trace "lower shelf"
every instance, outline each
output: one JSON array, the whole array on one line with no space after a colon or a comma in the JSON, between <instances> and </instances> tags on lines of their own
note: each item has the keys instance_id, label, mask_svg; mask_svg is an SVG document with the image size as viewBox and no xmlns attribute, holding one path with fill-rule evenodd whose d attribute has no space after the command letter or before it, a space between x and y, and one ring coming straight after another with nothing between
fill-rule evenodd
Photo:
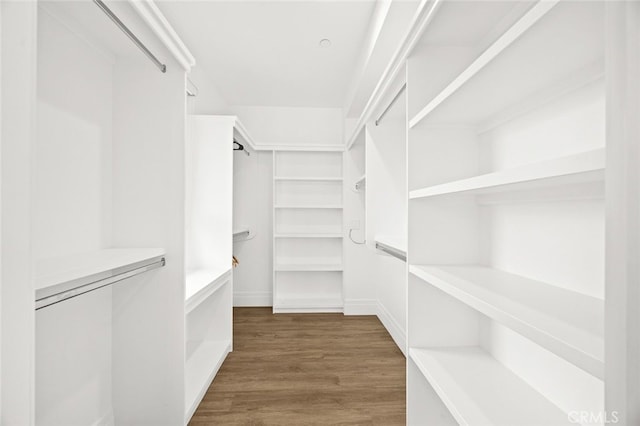
<instances>
[{"instance_id":1,"label":"lower shelf","mask_svg":"<svg viewBox=\"0 0 640 426\"><path fill-rule=\"evenodd\" d=\"M227 355L231 350L231 341L190 341L186 343L185 402L186 411L185 416L185 425L190 420L197 408Z\"/></svg>"},{"instance_id":2,"label":"lower shelf","mask_svg":"<svg viewBox=\"0 0 640 426\"><path fill-rule=\"evenodd\" d=\"M459 347L455 348L410 348L408 355L437 394L459 425L502 425L506 426L519 425L571 425L568 415L482 349L478 347Z\"/></svg>"}]
</instances>

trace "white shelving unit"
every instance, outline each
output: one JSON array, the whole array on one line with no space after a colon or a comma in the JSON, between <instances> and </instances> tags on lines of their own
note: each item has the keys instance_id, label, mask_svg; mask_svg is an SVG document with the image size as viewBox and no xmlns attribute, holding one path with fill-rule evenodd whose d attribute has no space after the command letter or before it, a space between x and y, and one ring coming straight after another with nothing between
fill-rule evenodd
<instances>
[{"instance_id":1,"label":"white shelving unit","mask_svg":"<svg viewBox=\"0 0 640 426\"><path fill-rule=\"evenodd\" d=\"M251 145L246 139L246 134L235 116L209 116L195 115L188 118L189 125L186 168L186 236L185 311L186 333L184 342L185 352L185 403L184 424L189 422L226 357L232 350L232 314L233 298L232 247L235 234L233 230L233 142L234 138L247 146ZM238 233L249 233L249 229L239 229Z\"/></svg>"},{"instance_id":2,"label":"white shelving unit","mask_svg":"<svg viewBox=\"0 0 640 426\"><path fill-rule=\"evenodd\" d=\"M604 2L542 2L533 3L443 3L434 13L434 26L428 25L407 61L408 101L408 263L408 420L410 424L571 424L570 412L604 413L605 344L604 255L606 148L605 126L604 47ZM476 16L476 24L461 31L453 22L466 16Z\"/></svg>"},{"instance_id":3,"label":"white shelving unit","mask_svg":"<svg viewBox=\"0 0 640 426\"><path fill-rule=\"evenodd\" d=\"M343 192L342 152L320 151L301 152L274 151L274 179L273 183L274 203L274 216L273 312L341 312L343 308L342 293L342 202Z\"/></svg>"},{"instance_id":4,"label":"white shelving unit","mask_svg":"<svg viewBox=\"0 0 640 426\"><path fill-rule=\"evenodd\" d=\"M179 424L184 421L184 267L183 186L185 130L185 79L194 59L160 11L150 2L107 2L102 4L53 1L0 4L2 25L2 193L2 376L1 422L30 425L113 424ZM163 62L153 65L114 23L114 15Z\"/></svg>"}]
</instances>

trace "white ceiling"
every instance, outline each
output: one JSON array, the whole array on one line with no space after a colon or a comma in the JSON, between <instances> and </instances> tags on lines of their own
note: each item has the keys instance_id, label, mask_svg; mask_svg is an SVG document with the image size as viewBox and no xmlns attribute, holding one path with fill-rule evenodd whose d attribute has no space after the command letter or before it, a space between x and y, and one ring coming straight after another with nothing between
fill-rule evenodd
<instances>
[{"instance_id":1,"label":"white ceiling","mask_svg":"<svg viewBox=\"0 0 640 426\"><path fill-rule=\"evenodd\" d=\"M232 105L323 107L342 107L347 93L374 8L374 1L331 1L327 0L305 1L162 1L157 4L196 58L197 66L202 67L217 86L227 102ZM319 48L319 40L329 38L332 43L330 48Z\"/></svg>"}]
</instances>

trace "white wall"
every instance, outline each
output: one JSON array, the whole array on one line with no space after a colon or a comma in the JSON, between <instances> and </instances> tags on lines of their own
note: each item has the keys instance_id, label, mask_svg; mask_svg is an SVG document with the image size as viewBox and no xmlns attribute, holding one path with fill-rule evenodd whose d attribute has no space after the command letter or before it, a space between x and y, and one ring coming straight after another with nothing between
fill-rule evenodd
<instances>
[{"instance_id":1,"label":"white wall","mask_svg":"<svg viewBox=\"0 0 640 426\"><path fill-rule=\"evenodd\" d=\"M34 258L40 259L96 250L110 246L111 196L112 63L109 58L67 29L65 25L40 8L38 19L38 103L34 195L33 246ZM37 425L88 424L112 417L111 350L111 287L36 312L36 421Z\"/></svg>"},{"instance_id":2,"label":"white wall","mask_svg":"<svg viewBox=\"0 0 640 426\"><path fill-rule=\"evenodd\" d=\"M184 366L185 356L184 279L184 200L185 74L174 61L164 74L150 68L147 62L122 61L116 65L114 73L114 135L113 218L113 244L118 247L163 247L166 252L166 266L129 279L127 285L113 286L113 337L114 405L117 424L133 424L176 425L184 421Z\"/></svg>"},{"instance_id":3,"label":"white wall","mask_svg":"<svg viewBox=\"0 0 640 426\"><path fill-rule=\"evenodd\" d=\"M206 116L198 115L189 117L188 126L189 135L186 144L186 245L186 270L210 269L226 271L231 261L231 240L228 233L232 225L232 186L228 180L232 173L232 145L234 116Z\"/></svg>"},{"instance_id":4,"label":"white wall","mask_svg":"<svg viewBox=\"0 0 640 426\"><path fill-rule=\"evenodd\" d=\"M379 126L367 125L365 132L366 138L366 157L367 179L366 202L366 225L367 247L375 254L369 268L374 271L371 282L376 288L376 297L378 301L378 315L400 349L405 352L406 348L407 276L406 262L383 253L375 249L375 240L394 241L402 249L406 251L407 231L407 200L406 149L406 124L403 112L405 98L401 97Z\"/></svg>"},{"instance_id":5,"label":"white wall","mask_svg":"<svg viewBox=\"0 0 640 426\"><path fill-rule=\"evenodd\" d=\"M251 155L247 156L241 152L235 151L234 156L234 229L249 228L250 232L249 239L243 239L234 242L233 247L234 254L239 261L239 265L234 270L234 306L272 306L272 260L273 252L272 229L272 178L273 170L272 153L268 151L251 151Z\"/></svg>"},{"instance_id":6,"label":"white wall","mask_svg":"<svg viewBox=\"0 0 640 426\"><path fill-rule=\"evenodd\" d=\"M378 313L378 303L375 282L375 274L372 267L376 262L376 254L364 244L357 244L365 241L365 199L366 189L355 192L354 183L364 174L365 166L365 149L364 132L361 132L360 136L352 148L344 154L344 229L345 234L343 251L344 255L344 311L346 315L374 315ZM349 229L353 229L352 234L353 242L349 237Z\"/></svg>"}]
</instances>

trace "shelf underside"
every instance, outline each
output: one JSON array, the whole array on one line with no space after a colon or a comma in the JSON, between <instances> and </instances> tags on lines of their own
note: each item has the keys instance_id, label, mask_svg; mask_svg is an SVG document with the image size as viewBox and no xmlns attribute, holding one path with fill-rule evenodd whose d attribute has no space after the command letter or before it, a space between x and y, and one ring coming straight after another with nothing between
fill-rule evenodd
<instances>
[{"instance_id":1,"label":"shelf underside","mask_svg":"<svg viewBox=\"0 0 640 426\"><path fill-rule=\"evenodd\" d=\"M505 325L600 379L604 378L604 302L599 299L555 286L483 266L436 266L410 265L410 272L415 276L425 281L425 285L432 285L489 317Z\"/></svg>"},{"instance_id":2,"label":"shelf underside","mask_svg":"<svg viewBox=\"0 0 640 426\"><path fill-rule=\"evenodd\" d=\"M410 358L416 365L423 376L433 388L459 424L472 426L481 425L511 426L516 425L566 425L570 424L568 415L487 353L478 347L459 347L457 348L410 348L409 353Z\"/></svg>"},{"instance_id":3,"label":"shelf underside","mask_svg":"<svg viewBox=\"0 0 640 426\"><path fill-rule=\"evenodd\" d=\"M410 121L411 128L421 123L436 124L466 124L482 126L516 105L523 99L534 97L546 88L567 80L572 75L580 75L587 69L596 69L595 75L602 75L604 52L604 2L561 2L555 6L550 2L541 2L527 13L523 19L509 30L487 49L446 87L425 105Z\"/></svg>"}]
</instances>

